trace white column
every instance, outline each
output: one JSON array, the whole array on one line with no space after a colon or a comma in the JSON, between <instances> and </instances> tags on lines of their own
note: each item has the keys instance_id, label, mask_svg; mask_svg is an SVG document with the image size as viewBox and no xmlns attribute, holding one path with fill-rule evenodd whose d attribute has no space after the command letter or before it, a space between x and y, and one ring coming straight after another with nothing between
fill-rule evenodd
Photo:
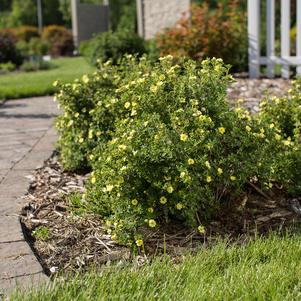
<instances>
[{"instance_id":1,"label":"white column","mask_svg":"<svg viewBox=\"0 0 301 301\"><path fill-rule=\"evenodd\" d=\"M137 19L138 31L139 36L144 38L144 19L143 2L145 1L141 0L136 0Z\"/></svg>"},{"instance_id":2,"label":"white column","mask_svg":"<svg viewBox=\"0 0 301 301\"><path fill-rule=\"evenodd\" d=\"M297 0L297 28L296 45L296 53L297 57L301 57L301 0ZM297 74L300 75L301 75L301 66L298 66L297 69Z\"/></svg>"},{"instance_id":3,"label":"white column","mask_svg":"<svg viewBox=\"0 0 301 301\"><path fill-rule=\"evenodd\" d=\"M266 48L267 56L267 67L268 71L267 74L269 78L273 78L274 76L274 71L275 65L270 58L275 56L275 0L267 0L266 15L267 20L266 21L267 42Z\"/></svg>"},{"instance_id":4,"label":"white column","mask_svg":"<svg viewBox=\"0 0 301 301\"><path fill-rule=\"evenodd\" d=\"M249 78L258 78L260 75L260 0L248 0L248 36L249 44L248 48L249 62Z\"/></svg>"},{"instance_id":5,"label":"white column","mask_svg":"<svg viewBox=\"0 0 301 301\"><path fill-rule=\"evenodd\" d=\"M281 0L281 55L282 57L286 56L290 56L290 0ZM289 78L289 65L287 64L283 64L282 67L282 77L285 78Z\"/></svg>"}]
</instances>

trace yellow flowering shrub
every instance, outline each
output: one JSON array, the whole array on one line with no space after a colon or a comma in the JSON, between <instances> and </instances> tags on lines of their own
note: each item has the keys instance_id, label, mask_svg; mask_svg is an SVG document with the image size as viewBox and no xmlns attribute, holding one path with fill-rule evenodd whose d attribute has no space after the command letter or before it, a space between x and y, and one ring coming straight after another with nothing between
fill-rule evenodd
<instances>
[{"instance_id":1,"label":"yellow flowering shrub","mask_svg":"<svg viewBox=\"0 0 301 301\"><path fill-rule=\"evenodd\" d=\"M219 207L240 196L247 182L255 178L261 183L270 183L274 177L274 157L270 155L271 144L276 151L281 143L275 139L275 129L255 118L251 118L247 112L241 108L231 109L226 100L226 87L232 79L228 72L228 67L219 59L206 60L199 64L193 61L183 61L174 66L172 56L167 56L151 66L145 58L137 60L130 58L117 72L116 77L125 70L129 70L113 93L102 99L102 105L96 106L91 115L90 128L86 131L104 131L102 119L109 112L113 115L105 143L100 143L90 150L94 158L92 163L93 175L88 187L86 201L90 209L100 214L107 223L108 230L118 241L126 243L140 241L142 234L138 231L143 227L156 228L161 224L177 219L198 229L197 215L202 219L208 219Z\"/></svg>"},{"instance_id":2,"label":"yellow flowering shrub","mask_svg":"<svg viewBox=\"0 0 301 301\"><path fill-rule=\"evenodd\" d=\"M277 169L276 180L284 185L287 190L294 195L300 195L301 189L301 126L301 79L298 79L292 82L292 87L284 97L267 97L263 99L260 105L261 109L258 118L262 123L266 123L270 129L274 130L275 134L275 138L281 145L281 149L277 155L278 159L275 169Z\"/></svg>"}]
</instances>

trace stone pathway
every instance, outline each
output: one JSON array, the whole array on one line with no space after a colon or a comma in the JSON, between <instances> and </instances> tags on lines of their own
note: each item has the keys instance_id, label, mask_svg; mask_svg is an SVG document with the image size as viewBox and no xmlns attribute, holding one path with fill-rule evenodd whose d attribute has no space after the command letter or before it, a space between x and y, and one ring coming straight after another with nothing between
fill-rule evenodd
<instances>
[{"instance_id":1,"label":"stone pathway","mask_svg":"<svg viewBox=\"0 0 301 301\"><path fill-rule=\"evenodd\" d=\"M51 156L56 138L56 134L53 128L53 120L58 111L55 103L52 101L52 97L39 97L35 98L8 101L0 105L0 301L2 293L9 292L17 285L25 288L33 283L40 283L40 281L47 281L47 277L44 275L42 267L24 238L19 218L20 209L25 205L22 196L26 193L30 179L30 175L33 170L42 165L44 160Z\"/></svg>"}]
</instances>

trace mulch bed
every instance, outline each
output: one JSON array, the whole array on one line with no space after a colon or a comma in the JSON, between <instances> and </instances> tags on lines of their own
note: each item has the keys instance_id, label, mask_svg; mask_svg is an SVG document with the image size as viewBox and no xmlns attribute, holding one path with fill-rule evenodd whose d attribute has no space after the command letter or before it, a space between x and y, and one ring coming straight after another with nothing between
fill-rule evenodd
<instances>
[{"instance_id":1,"label":"mulch bed","mask_svg":"<svg viewBox=\"0 0 301 301\"><path fill-rule=\"evenodd\" d=\"M95 266L108 265L113 261L123 265L130 260L138 264L143 264L150 256L166 252L176 259L180 255L187 252L193 252L204 246L212 245L218 239L228 237L237 240L244 241L259 234L264 234L274 229L285 229L301 224L301 199L287 199L279 187L268 193L262 191L254 184L250 183L246 190L245 195L235 205L231 204L217 215L214 221L208 224L204 223L206 230L205 235L184 227L180 223L153 231L145 230L145 254L131 254L130 249L119 245L107 234L99 217L93 214L85 215L76 215L65 196L73 192L84 193L84 184L88 176L64 171L58 160L58 154L54 153L52 157L45 162L44 166L38 169L32 177L28 194L24 197L28 205L23 209L21 218L27 238L37 256L48 274L55 274L59 272L82 270L91 265ZM266 89L270 89L272 95L281 96L288 88L288 81L282 80L249 80L242 78L228 90L230 99L244 98L246 106L251 103L250 108L253 110ZM49 231L49 237L45 240L33 238L32 232L40 226L46 226ZM234 207L239 209L232 211Z\"/></svg>"}]
</instances>

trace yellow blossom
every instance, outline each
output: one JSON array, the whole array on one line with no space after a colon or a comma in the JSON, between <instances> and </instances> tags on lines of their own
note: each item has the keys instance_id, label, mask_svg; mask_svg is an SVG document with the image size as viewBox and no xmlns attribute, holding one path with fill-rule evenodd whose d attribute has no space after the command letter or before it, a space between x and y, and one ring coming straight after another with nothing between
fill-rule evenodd
<instances>
[{"instance_id":1,"label":"yellow blossom","mask_svg":"<svg viewBox=\"0 0 301 301\"><path fill-rule=\"evenodd\" d=\"M105 189L107 192L111 192L113 190L114 186L112 185L107 185Z\"/></svg>"},{"instance_id":2,"label":"yellow blossom","mask_svg":"<svg viewBox=\"0 0 301 301\"><path fill-rule=\"evenodd\" d=\"M219 127L218 130L220 134L224 134L225 132L225 128L223 127Z\"/></svg>"},{"instance_id":3,"label":"yellow blossom","mask_svg":"<svg viewBox=\"0 0 301 301\"><path fill-rule=\"evenodd\" d=\"M166 197L162 196L160 199L160 203L162 204L166 204L167 202L167 201Z\"/></svg>"},{"instance_id":4,"label":"yellow blossom","mask_svg":"<svg viewBox=\"0 0 301 301\"><path fill-rule=\"evenodd\" d=\"M271 123L269 126L270 130L271 129L275 127L274 123Z\"/></svg>"},{"instance_id":5,"label":"yellow blossom","mask_svg":"<svg viewBox=\"0 0 301 301\"><path fill-rule=\"evenodd\" d=\"M137 199L134 199L131 201L132 205L136 206L138 203Z\"/></svg>"},{"instance_id":6,"label":"yellow blossom","mask_svg":"<svg viewBox=\"0 0 301 301\"><path fill-rule=\"evenodd\" d=\"M90 129L88 134L88 138L91 139L93 138L93 131L94 130Z\"/></svg>"},{"instance_id":7,"label":"yellow blossom","mask_svg":"<svg viewBox=\"0 0 301 301\"><path fill-rule=\"evenodd\" d=\"M209 161L205 161L205 166L209 169L211 169L211 166Z\"/></svg>"},{"instance_id":8,"label":"yellow blossom","mask_svg":"<svg viewBox=\"0 0 301 301\"><path fill-rule=\"evenodd\" d=\"M94 184L96 183L96 177L94 175L91 179L91 183Z\"/></svg>"},{"instance_id":9,"label":"yellow blossom","mask_svg":"<svg viewBox=\"0 0 301 301\"><path fill-rule=\"evenodd\" d=\"M143 240L139 239L137 241L136 239L136 244L139 248L140 247L143 245Z\"/></svg>"},{"instance_id":10,"label":"yellow blossom","mask_svg":"<svg viewBox=\"0 0 301 301\"><path fill-rule=\"evenodd\" d=\"M80 114L77 112L74 114L75 118L78 118Z\"/></svg>"},{"instance_id":11,"label":"yellow blossom","mask_svg":"<svg viewBox=\"0 0 301 301\"><path fill-rule=\"evenodd\" d=\"M181 210L182 210L184 206L183 205L182 203L177 203L176 205L176 209Z\"/></svg>"},{"instance_id":12,"label":"yellow blossom","mask_svg":"<svg viewBox=\"0 0 301 301\"><path fill-rule=\"evenodd\" d=\"M86 85L89 81L89 77L87 75L83 75L82 80Z\"/></svg>"},{"instance_id":13,"label":"yellow blossom","mask_svg":"<svg viewBox=\"0 0 301 301\"><path fill-rule=\"evenodd\" d=\"M155 212L154 211L154 210L151 206L149 209L148 207L148 212L151 213Z\"/></svg>"},{"instance_id":14,"label":"yellow blossom","mask_svg":"<svg viewBox=\"0 0 301 301\"><path fill-rule=\"evenodd\" d=\"M234 176L230 176L230 180L232 181L236 181L236 177Z\"/></svg>"},{"instance_id":15,"label":"yellow blossom","mask_svg":"<svg viewBox=\"0 0 301 301\"><path fill-rule=\"evenodd\" d=\"M184 178L186 176L186 172L181 172L180 174L180 178Z\"/></svg>"},{"instance_id":16,"label":"yellow blossom","mask_svg":"<svg viewBox=\"0 0 301 301\"><path fill-rule=\"evenodd\" d=\"M57 79L56 81L53 82L53 87L57 87L58 83Z\"/></svg>"},{"instance_id":17,"label":"yellow blossom","mask_svg":"<svg viewBox=\"0 0 301 301\"><path fill-rule=\"evenodd\" d=\"M119 147L118 148L121 150L126 150L127 146L122 144L117 146Z\"/></svg>"},{"instance_id":18,"label":"yellow blossom","mask_svg":"<svg viewBox=\"0 0 301 301\"><path fill-rule=\"evenodd\" d=\"M189 165L192 165L196 162L191 158L189 158L188 161L187 161Z\"/></svg>"},{"instance_id":19,"label":"yellow blossom","mask_svg":"<svg viewBox=\"0 0 301 301\"><path fill-rule=\"evenodd\" d=\"M223 172L224 171L220 168L218 168L217 171L218 175L221 175Z\"/></svg>"},{"instance_id":20,"label":"yellow blossom","mask_svg":"<svg viewBox=\"0 0 301 301\"><path fill-rule=\"evenodd\" d=\"M75 122L72 120L69 121L67 126L69 127L73 125L72 124Z\"/></svg>"},{"instance_id":21,"label":"yellow blossom","mask_svg":"<svg viewBox=\"0 0 301 301\"><path fill-rule=\"evenodd\" d=\"M284 140L283 143L285 146L288 146L292 143L288 140Z\"/></svg>"},{"instance_id":22,"label":"yellow blossom","mask_svg":"<svg viewBox=\"0 0 301 301\"><path fill-rule=\"evenodd\" d=\"M198 226L198 229L199 233L204 234L206 231L204 226L203 225L199 225L201 226Z\"/></svg>"},{"instance_id":23,"label":"yellow blossom","mask_svg":"<svg viewBox=\"0 0 301 301\"><path fill-rule=\"evenodd\" d=\"M180 140L182 141L186 141L188 139L188 135L183 133L183 134L180 135Z\"/></svg>"},{"instance_id":24,"label":"yellow blossom","mask_svg":"<svg viewBox=\"0 0 301 301\"><path fill-rule=\"evenodd\" d=\"M246 128L246 129L249 133L251 131L251 127L247 125Z\"/></svg>"},{"instance_id":25,"label":"yellow blossom","mask_svg":"<svg viewBox=\"0 0 301 301\"><path fill-rule=\"evenodd\" d=\"M84 138L81 137L78 142L81 143L83 143L84 142Z\"/></svg>"},{"instance_id":26,"label":"yellow blossom","mask_svg":"<svg viewBox=\"0 0 301 301\"><path fill-rule=\"evenodd\" d=\"M94 159L94 155L92 153L90 156L89 154L89 159L92 160Z\"/></svg>"},{"instance_id":27,"label":"yellow blossom","mask_svg":"<svg viewBox=\"0 0 301 301\"><path fill-rule=\"evenodd\" d=\"M158 89L159 88L155 85L153 85L150 87L150 91L154 93L156 93Z\"/></svg>"},{"instance_id":28,"label":"yellow blossom","mask_svg":"<svg viewBox=\"0 0 301 301\"><path fill-rule=\"evenodd\" d=\"M166 189L168 193L172 193L174 190L172 186L170 184Z\"/></svg>"},{"instance_id":29,"label":"yellow blossom","mask_svg":"<svg viewBox=\"0 0 301 301\"><path fill-rule=\"evenodd\" d=\"M148 221L149 227L153 228L156 227L156 221L152 219L151 219Z\"/></svg>"},{"instance_id":30,"label":"yellow blossom","mask_svg":"<svg viewBox=\"0 0 301 301\"><path fill-rule=\"evenodd\" d=\"M131 105L131 103L130 102L126 102L124 105L124 106L127 110Z\"/></svg>"},{"instance_id":31,"label":"yellow blossom","mask_svg":"<svg viewBox=\"0 0 301 301\"><path fill-rule=\"evenodd\" d=\"M207 176L206 179L207 183L210 183L212 181L212 177L211 176Z\"/></svg>"},{"instance_id":32,"label":"yellow blossom","mask_svg":"<svg viewBox=\"0 0 301 301\"><path fill-rule=\"evenodd\" d=\"M281 140L281 136L279 134L275 134L275 138L277 141Z\"/></svg>"},{"instance_id":33,"label":"yellow blossom","mask_svg":"<svg viewBox=\"0 0 301 301\"><path fill-rule=\"evenodd\" d=\"M166 78L165 77L164 75L160 75L159 79L162 81Z\"/></svg>"}]
</instances>

